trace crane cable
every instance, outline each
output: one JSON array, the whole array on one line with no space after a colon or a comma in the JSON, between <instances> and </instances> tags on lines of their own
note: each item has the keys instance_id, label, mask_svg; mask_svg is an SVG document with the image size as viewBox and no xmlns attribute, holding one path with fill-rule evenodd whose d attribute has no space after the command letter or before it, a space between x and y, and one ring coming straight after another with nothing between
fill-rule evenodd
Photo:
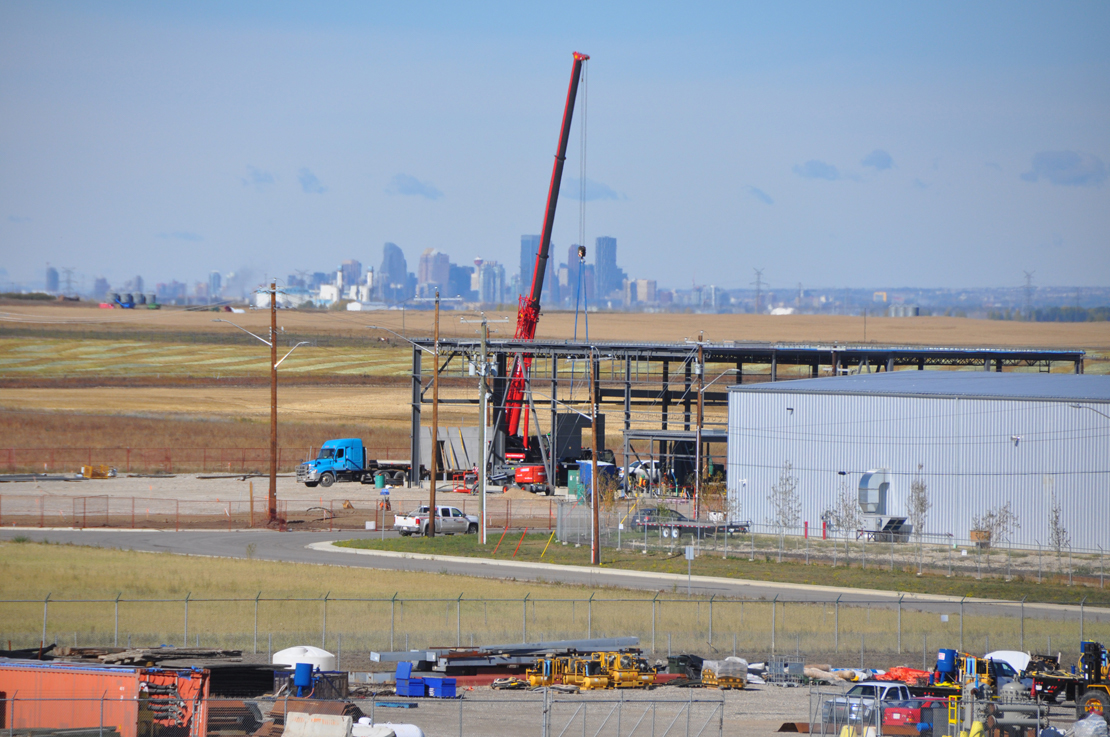
<instances>
[{"instance_id":1,"label":"crane cable","mask_svg":"<svg viewBox=\"0 0 1110 737\"><path fill-rule=\"evenodd\" d=\"M581 100L580 133L579 192L579 215L578 244L581 249L585 244L587 148L588 74L588 61L583 61L580 79L580 94ZM588 323L588 300L584 289L585 283L585 259L580 256L577 272L574 330L573 340L577 343L577 333L579 310L579 304L581 301L585 328L585 342L589 342ZM574 365L572 361L571 374L571 384L569 388L569 397L574 398Z\"/></svg>"}]
</instances>

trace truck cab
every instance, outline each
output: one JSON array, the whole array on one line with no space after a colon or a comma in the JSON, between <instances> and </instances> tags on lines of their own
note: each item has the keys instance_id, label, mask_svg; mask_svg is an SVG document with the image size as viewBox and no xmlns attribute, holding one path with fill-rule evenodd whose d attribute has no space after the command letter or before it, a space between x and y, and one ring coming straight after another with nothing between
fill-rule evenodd
<instances>
[{"instance_id":1,"label":"truck cab","mask_svg":"<svg viewBox=\"0 0 1110 737\"><path fill-rule=\"evenodd\" d=\"M362 440L357 438L328 440L322 445L316 458L302 463L297 467L297 480L309 487L321 486L329 487L337 481L362 481L366 472L365 451Z\"/></svg>"}]
</instances>

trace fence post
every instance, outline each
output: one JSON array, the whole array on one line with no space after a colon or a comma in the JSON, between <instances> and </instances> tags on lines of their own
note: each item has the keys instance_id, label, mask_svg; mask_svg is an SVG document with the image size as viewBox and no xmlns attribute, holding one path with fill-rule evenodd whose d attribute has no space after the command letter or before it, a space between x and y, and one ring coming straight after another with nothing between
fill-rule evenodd
<instances>
[{"instance_id":1,"label":"fence post","mask_svg":"<svg viewBox=\"0 0 1110 737\"><path fill-rule=\"evenodd\" d=\"M42 643L44 644L46 640L47 625L48 609L48 604L51 594L49 593L45 596L44 603L43 625L42 638Z\"/></svg>"},{"instance_id":2,"label":"fence post","mask_svg":"<svg viewBox=\"0 0 1110 737\"><path fill-rule=\"evenodd\" d=\"M715 594L711 596L709 603L709 634L708 643L711 649L712 648L713 638L713 605L715 597Z\"/></svg>"},{"instance_id":3,"label":"fence post","mask_svg":"<svg viewBox=\"0 0 1110 737\"><path fill-rule=\"evenodd\" d=\"M461 600L463 595L461 592L457 600L457 647L461 647Z\"/></svg>"},{"instance_id":4,"label":"fence post","mask_svg":"<svg viewBox=\"0 0 1110 737\"><path fill-rule=\"evenodd\" d=\"M526 634L527 630L527 602L530 595L528 591L522 601L522 642L527 642L527 638Z\"/></svg>"},{"instance_id":5,"label":"fence post","mask_svg":"<svg viewBox=\"0 0 1110 737\"><path fill-rule=\"evenodd\" d=\"M1027 596L1024 595L1020 603L1020 635L1019 646L1021 650L1024 650L1024 606Z\"/></svg>"},{"instance_id":6,"label":"fence post","mask_svg":"<svg viewBox=\"0 0 1110 737\"><path fill-rule=\"evenodd\" d=\"M659 593L658 591L652 601L652 652L656 653L656 609Z\"/></svg>"},{"instance_id":7,"label":"fence post","mask_svg":"<svg viewBox=\"0 0 1110 737\"><path fill-rule=\"evenodd\" d=\"M184 602L184 624L183 647L188 647L188 608L191 592L187 592Z\"/></svg>"},{"instance_id":8,"label":"fence post","mask_svg":"<svg viewBox=\"0 0 1110 737\"><path fill-rule=\"evenodd\" d=\"M117 594L114 605L114 646L118 646L118 622L119 602L122 592Z\"/></svg>"},{"instance_id":9,"label":"fence post","mask_svg":"<svg viewBox=\"0 0 1110 737\"><path fill-rule=\"evenodd\" d=\"M588 601L588 638L592 638L592 604L595 594L596 593L592 593Z\"/></svg>"},{"instance_id":10,"label":"fence post","mask_svg":"<svg viewBox=\"0 0 1110 737\"><path fill-rule=\"evenodd\" d=\"M838 652L839 630L839 607L841 596L838 596L835 603L834 620L834 652Z\"/></svg>"},{"instance_id":11,"label":"fence post","mask_svg":"<svg viewBox=\"0 0 1110 737\"><path fill-rule=\"evenodd\" d=\"M960 601L960 650L963 651L964 647L964 601L967 597L965 595Z\"/></svg>"},{"instance_id":12,"label":"fence post","mask_svg":"<svg viewBox=\"0 0 1110 737\"><path fill-rule=\"evenodd\" d=\"M327 614L327 607L328 599L330 595L330 591L325 594L323 601L323 608L321 649L322 648L326 649L326 636Z\"/></svg>"},{"instance_id":13,"label":"fence post","mask_svg":"<svg viewBox=\"0 0 1110 737\"><path fill-rule=\"evenodd\" d=\"M1085 595L1081 601L1079 606L1080 608L1080 620L1079 637L1081 643L1084 639L1084 613L1085 601L1089 597Z\"/></svg>"},{"instance_id":14,"label":"fence post","mask_svg":"<svg viewBox=\"0 0 1110 737\"><path fill-rule=\"evenodd\" d=\"M777 600L778 596L777 593L773 600L772 605L771 639L771 652L773 657L775 651L776 620L777 614Z\"/></svg>"},{"instance_id":15,"label":"fence post","mask_svg":"<svg viewBox=\"0 0 1110 737\"><path fill-rule=\"evenodd\" d=\"M254 607L254 631L253 646L254 654L257 654L258 650L258 613L259 599L262 591L259 591L255 598Z\"/></svg>"},{"instance_id":16,"label":"fence post","mask_svg":"<svg viewBox=\"0 0 1110 737\"><path fill-rule=\"evenodd\" d=\"M901 654L902 648L902 601L905 595L900 595L898 600L897 617L897 650L898 654Z\"/></svg>"},{"instance_id":17,"label":"fence post","mask_svg":"<svg viewBox=\"0 0 1110 737\"><path fill-rule=\"evenodd\" d=\"M394 636L395 614L396 600L399 592L396 592L393 596L391 600L390 634L390 650L394 651Z\"/></svg>"}]
</instances>

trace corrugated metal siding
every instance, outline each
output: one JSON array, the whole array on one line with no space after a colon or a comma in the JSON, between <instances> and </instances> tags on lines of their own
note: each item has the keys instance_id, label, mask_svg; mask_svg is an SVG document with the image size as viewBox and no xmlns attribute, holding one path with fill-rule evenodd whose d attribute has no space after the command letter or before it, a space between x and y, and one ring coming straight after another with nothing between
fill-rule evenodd
<instances>
[{"instance_id":1,"label":"corrugated metal siding","mask_svg":"<svg viewBox=\"0 0 1110 737\"><path fill-rule=\"evenodd\" d=\"M731 392L729 402L728 481L734 516L760 523L771 521L768 497L785 461L792 462L802 503L802 518L819 527L821 513L832 506L840 482L845 479L854 493L862 473L875 468L888 468L891 478L888 514L904 514L910 484L920 464L932 504L925 527L926 533L949 533L966 540L972 517L1009 501L1022 527L1013 534L1014 545L1048 545L1048 514L1050 494L1056 493L1074 549L1110 549L1110 420L1090 411L1069 407L1067 402L764 392Z\"/></svg>"}]
</instances>

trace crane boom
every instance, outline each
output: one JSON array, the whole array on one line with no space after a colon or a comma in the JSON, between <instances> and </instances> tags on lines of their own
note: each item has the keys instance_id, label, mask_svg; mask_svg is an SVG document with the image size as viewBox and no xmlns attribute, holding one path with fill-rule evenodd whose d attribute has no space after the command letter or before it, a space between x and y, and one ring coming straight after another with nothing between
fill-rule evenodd
<instances>
[{"instance_id":1,"label":"crane boom","mask_svg":"<svg viewBox=\"0 0 1110 737\"><path fill-rule=\"evenodd\" d=\"M574 52L572 70L546 206L543 228L529 295L520 299L515 339L529 342L534 339L540 311L540 303L548 258L553 224L560 188L571 124L583 62L589 59L588 55ZM506 403L509 435L515 435L519 426L524 394L524 375L531 363L532 356L524 353L515 360L506 397Z\"/></svg>"}]
</instances>

